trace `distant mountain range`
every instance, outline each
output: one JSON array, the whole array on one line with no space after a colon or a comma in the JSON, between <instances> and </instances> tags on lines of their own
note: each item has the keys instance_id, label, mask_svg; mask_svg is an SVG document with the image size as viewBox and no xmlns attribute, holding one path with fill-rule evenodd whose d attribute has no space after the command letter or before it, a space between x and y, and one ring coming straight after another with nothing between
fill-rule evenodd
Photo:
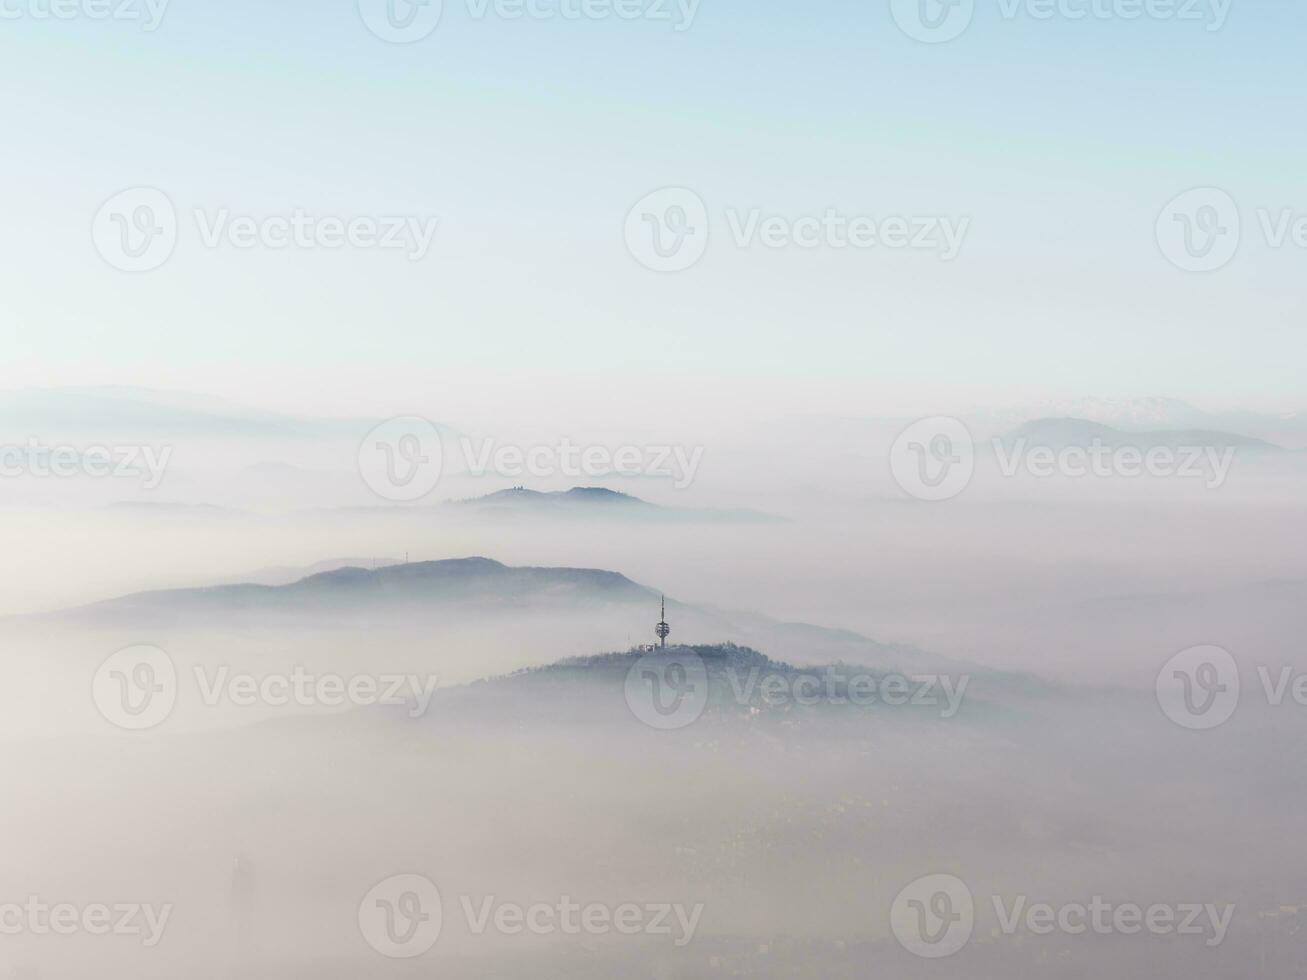
<instances>
[{"instance_id":1,"label":"distant mountain range","mask_svg":"<svg viewBox=\"0 0 1307 980\"><path fill-rule=\"evenodd\" d=\"M1111 427L1116 430L1130 432L1185 431L1238 434L1269 442L1284 442L1297 446L1307 435L1307 413L1293 412L1279 414L1244 410L1206 411L1179 399L1160 397L1122 399L1084 398L1049 401L1018 408L976 413L978 419L987 419L1005 429L1022 423L1053 419L1078 419Z\"/></svg>"},{"instance_id":2,"label":"distant mountain range","mask_svg":"<svg viewBox=\"0 0 1307 980\"><path fill-rule=\"evenodd\" d=\"M781 518L755 511L740 509L698 509L665 507L622 492L600 487L574 487L565 491L545 492L515 487L471 499L451 502L450 506L497 518L602 519L648 522L698 522L761 523L780 522Z\"/></svg>"},{"instance_id":3,"label":"distant mountain range","mask_svg":"<svg viewBox=\"0 0 1307 980\"><path fill-rule=\"evenodd\" d=\"M133 433L144 437L193 436L283 438L359 437L381 419L371 418L323 418L293 415L249 407L216 397L127 386L99 386L0 390L0 435L39 433L45 438L102 433ZM1084 397L1037 402L1023 406L976 408L960 416L981 431L1004 431L1036 419L1075 418L1107 425L1123 431L1188 430L1238 433L1272 442L1279 441L1297 445L1292 436L1307 437L1307 412L1270 413L1241 409L1214 411L1202 410L1180 399L1161 397L1122 399ZM767 440L791 438L787 428L793 428L795 437L832 439L836 444L855 445L875 421L900 426L906 419L886 415L878 420L825 417L770 423L755 434Z\"/></svg>"},{"instance_id":4,"label":"distant mountain range","mask_svg":"<svg viewBox=\"0 0 1307 980\"><path fill-rule=\"evenodd\" d=\"M96 603L58 615L103 622L180 620L208 626L234 625L264 619L276 620L291 617L312 617L319 621L338 620L362 613L434 611L436 605L477 601L502 606L523 605L544 597L553 605L576 603L653 601L655 593L614 572L587 569L511 568L488 558L474 558L390 565L381 568L341 567L280 585L240 584L144 592Z\"/></svg>"},{"instance_id":5,"label":"distant mountain range","mask_svg":"<svg viewBox=\"0 0 1307 980\"><path fill-rule=\"evenodd\" d=\"M750 509L668 507L629 494L601 487L575 487L565 491L548 492L516 487L472 498L419 505L377 504L326 507L305 513L398 515L441 514L491 522L577 522L598 521L640 524L767 524L784 523L788 519ZM233 518L257 519L257 514L209 504L160 501L127 501L109 505L116 510L147 516L204 519ZM259 472L285 472L305 486L327 485L333 475L299 472L288 466L277 470L267 467ZM361 563L370 568L371 560Z\"/></svg>"},{"instance_id":6,"label":"distant mountain range","mask_svg":"<svg viewBox=\"0 0 1307 980\"><path fill-rule=\"evenodd\" d=\"M1088 448L1096 444L1111 448L1134 447L1145 451L1154 447L1232 449L1272 453L1284 452L1283 448L1261 439L1222 431L1196 429L1123 430L1098 422L1077 418L1063 417L1032 420L1017 427L1002 439L1009 446L1023 440L1027 446L1038 446L1059 449L1070 447Z\"/></svg>"},{"instance_id":7,"label":"distant mountain range","mask_svg":"<svg viewBox=\"0 0 1307 980\"><path fill-rule=\"evenodd\" d=\"M149 635L270 628L379 630L432 640L443 630L474 629L481 639L530 644L542 655L523 662L552 660L555 649L594 650L601 637L652 637L661 594L616 572L598 569L511 567L485 557L366 567L340 567L283 584L242 583L141 592L64 611L14 619ZM735 643L802 665L843 662L903 671L973 669L973 665L904 645L884 644L854 632L809 624L781 622L759 614L721 610L667 599L667 616L673 627L673 640L700 644ZM294 569L270 569L256 576L274 583Z\"/></svg>"}]
</instances>

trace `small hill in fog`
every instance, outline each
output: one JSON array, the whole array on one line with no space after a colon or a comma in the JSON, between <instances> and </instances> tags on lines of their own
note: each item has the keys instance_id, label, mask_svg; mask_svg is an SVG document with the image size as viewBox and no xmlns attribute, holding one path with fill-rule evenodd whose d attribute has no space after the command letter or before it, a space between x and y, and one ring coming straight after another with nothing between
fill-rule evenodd
<instances>
[{"instance_id":1,"label":"small hill in fog","mask_svg":"<svg viewBox=\"0 0 1307 980\"><path fill-rule=\"evenodd\" d=\"M471 499L451 502L450 506L491 518L580 519L601 519L640 522L774 522L781 519L761 512L741 509L701 509L668 507L652 503L630 494L602 487L574 487L565 491L539 491L521 487L514 487Z\"/></svg>"},{"instance_id":2,"label":"small hill in fog","mask_svg":"<svg viewBox=\"0 0 1307 980\"><path fill-rule=\"evenodd\" d=\"M609 726L612 733L643 731L657 714L678 716L670 730L738 722L790 726L813 722L947 720L964 717L994 719L1011 709L1030 710L1050 689L1028 676L999 673L942 675L927 671L902 673L884 666L842 663L801 666L778 660L747 646L725 643L682 645L580 656L440 690L420 722L404 710L393 712L407 724L428 724L466 732L470 726L487 725L521 731L524 725L570 729ZM665 711L655 711L655 698Z\"/></svg>"}]
</instances>

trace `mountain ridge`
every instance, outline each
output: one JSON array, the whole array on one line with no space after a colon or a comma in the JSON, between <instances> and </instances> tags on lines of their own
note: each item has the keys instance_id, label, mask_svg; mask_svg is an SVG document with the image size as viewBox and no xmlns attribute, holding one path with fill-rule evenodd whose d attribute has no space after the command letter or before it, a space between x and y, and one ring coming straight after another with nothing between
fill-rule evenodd
<instances>
[{"instance_id":1,"label":"mountain ridge","mask_svg":"<svg viewBox=\"0 0 1307 980\"><path fill-rule=\"evenodd\" d=\"M1053 448L1077 447L1086 448L1096 441L1109 448L1134 447L1145 449L1155 447L1237 449L1271 453L1287 452L1283 447L1256 437L1215 430L1199 429L1155 429L1125 430L1096 421L1068 416L1031 419L1009 431L1002 439L1008 445L1024 440Z\"/></svg>"},{"instance_id":2,"label":"mountain ridge","mask_svg":"<svg viewBox=\"0 0 1307 980\"><path fill-rule=\"evenodd\" d=\"M487 557L471 557L386 565L372 569L355 566L345 566L311 574L290 583L269 585L246 582L136 592L42 615L46 617L73 617L100 612L142 610L164 603L179 603L192 607L217 606L229 600L248 608L262 601L286 597L289 606L306 612L325 602L334 604L346 599L409 602L434 596L422 594L422 584L439 585L474 586L496 578L521 595L537 585L585 587L614 595L651 601L657 593L635 583L622 574L601 569L512 567ZM447 592L434 598L453 599L461 596Z\"/></svg>"},{"instance_id":3,"label":"mountain ridge","mask_svg":"<svg viewBox=\"0 0 1307 980\"><path fill-rule=\"evenodd\" d=\"M664 506L624 492L601 486L574 486L566 490L542 491L516 486L475 497L448 501L445 506L477 511L496 517L543 517L576 519L589 518L620 519L653 522L779 523L785 519L770 514L746 509L689 508Z\"/></svg>"},{"instance_id":4,"label":"mountain ridge","mask_svg":"<svg viewBox=\"0 0 1307 980\"><path fill-rule=\"evenodd\" d=\"M592 649L615 649L618 637L652 633L662 592L604 569L531 567L515 568L484 556L394 565L372 570L350 565L280 584L241 582L134 592L66 609L7 617L3 623L113 630L136 641L143 634L166 638L173 632L283 627L378 631L430 644L438 636L452 636L464 643L459 628L473 628L487 640L558 658L573 644L587 644ZM667 599L667 616L673 627L673 639L709 643L728 642L767 650L773 656L797 663L859 662L907 670L985 668L904 644L881 642L851 630L775 620L760 614Z\"/></svg>"}]
</instances>

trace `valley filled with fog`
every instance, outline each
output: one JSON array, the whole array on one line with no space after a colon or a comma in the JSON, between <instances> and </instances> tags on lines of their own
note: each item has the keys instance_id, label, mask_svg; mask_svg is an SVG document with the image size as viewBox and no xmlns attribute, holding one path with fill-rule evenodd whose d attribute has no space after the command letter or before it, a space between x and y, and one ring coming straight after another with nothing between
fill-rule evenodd
<instances>
[{"instance_id":1,"label":"valley filled with fog","mask_svg":"<svg viewBox=\"0 0 1307 980\"><path fill-rule=\"evenodd\" d=\"M1307 791L1294 755L1305 731L1302 703L1307 463L1304 432L1278 432L1274 451L1204 429L1204 445L1232 449L1228 469L1183 476L1012 472L1004 438L1024 423L974 421L974 476L948 501L915 500L892 463L900 419L802 420L731 432L682 452L700 463L688 486L670 475L527 478L460 471L456 430L442 431L446 467L436 491L411 504L378 498L357 468L371 423L293 419L187 416L138 394L95 395L133 410L131 427L59 433L65 444L172 446L163 480L146 490L141 475L16 478L5 485L4 537L23 558L5 573L0 726L14 798L0 822L11 841L0 902L143 903L141 934L59 937L29 928L4 940L16 977L287 976L903 976L1230 976L1255 961L1265 976L1285 976L1302 952L1303 871L1294 823ZM965 947L944 959L914 955L895 931L908 885L933 874L966 883L971 921ZM1207 644L1229 651L1243 685L1236 712L1206 731L1161 693L1175 657ZM432 947L388 956L361 909L396 876L418 876L438 888L443 919ZM669 720L654 709L661 691L704 696L690 718ZM1127 443L1166 442L1157 426L1125 426ZM1090 438L1059 423L1053 452ZM655 651L654 624L666 615L670 646ZM1044 929L1041 902L1074 927ZM151 716L150 687L169 694L166 712ZM1084 907L1106 902L1100 930Z\"/></svg>"},{"instance_id":2,"label":"valley filled with fog","mask_svg":"<svg viewBox=\"0 0 1307 980\"><path fill-rule=\"evenodd\" d=\"M1293 0L891 0L804 4L739 0L0 0L0 604L0 980L1302 980L1307 956L1307 411L1302 291L1307 219L1300 172L1307 4Z\"/></svg>"}]
</instances>

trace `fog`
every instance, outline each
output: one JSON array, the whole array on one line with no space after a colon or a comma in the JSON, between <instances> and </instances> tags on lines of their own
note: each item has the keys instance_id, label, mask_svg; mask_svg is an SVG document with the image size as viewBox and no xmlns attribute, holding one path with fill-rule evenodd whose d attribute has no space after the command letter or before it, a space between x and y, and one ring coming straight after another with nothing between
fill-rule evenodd
<instances>
[{"instance_id":1,"label":"fog","mask_svg":"<svg viewBox=\"0 0 1307 980\"><path fill-rule=\"evenodd\" d=\"M1301 980L1307 960L1307 774L1307 417L1302 286L1307 224L1299 169L1307 3L1218 0L897 0L808 4L731 0L0 0L0 643L0 980L1116 980Z\"/></svg>"},{"instance_id":2,"label":"fog","mask_svg":"<svg viewBox=\"0 0 1307 980\"><path fill-rule=\"evenodd\" d=\"M793 419L760 442L746 429L707 443L690 486L662 477L514 478L446 470L435 490L412 504L378 498L355 463L366 422L292 438L166 433L176 451L160 486L145 491L136 478L20 477L5 482L3 601L0 724L8 781L0 944L13 977L533 976L1289 977L1303 954L1303 859L1295 824L1307 787L1294 756L1303 736L1305 471L1299 450L1239 451L1220 486L1176 476L1004 476L979 431L974 478L948 501L913 499L889 463L902 420L871 420L845 426ZM1243 691L1225 723L1201 731L1159 693L1181 651L1210 644L1230 652ZM969 935L949 956L915 955L900 933L914 882L938 874L966 885ZM29 902L150 909L110 935L33 928ZM700 666L711 696L692 720L668 726L642 702L645 680L679 693ZM440 893L412 921L417 947L380 920L422 894L416 875ZM516 486L542 491L607 486L653 506L596 495L479 497ZM155 438L139 431L59 434L73 446ZM939 912L945 949L964 905L918 901ZM128 693L171 686L165 714ZM671 646L651 654L664 597ZM880 694L851 704L852 676ZM438 907L438 939L420 941ZM1101 930L1086 907L1107 905Z\"/></svg>"}]
</instances>

